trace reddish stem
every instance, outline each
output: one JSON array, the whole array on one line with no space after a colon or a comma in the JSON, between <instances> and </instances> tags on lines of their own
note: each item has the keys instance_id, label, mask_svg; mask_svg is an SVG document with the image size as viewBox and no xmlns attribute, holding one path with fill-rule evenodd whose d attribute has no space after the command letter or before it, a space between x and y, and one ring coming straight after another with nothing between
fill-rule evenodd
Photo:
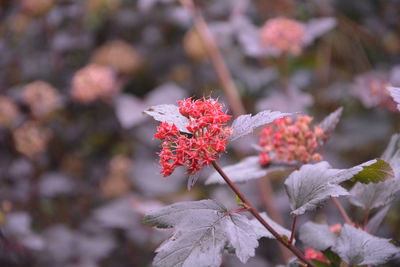
<instances>
[{"instance_id":1,"label":"reddish stem","mask_svg":"<svg viewBox=\"0 0 400 267\"><path fill-rule=\"evenodd\" d=\"M181 4L188 9L192 16L194 21L195 28L204 42L205 48L208 54L219 79L223 89L226 95L234 117L238 116L245 113L245 110L236 89L231 75L227 67L219 50L217 43L214 38L206 22L199 12L198 13L192 0L181 0Z\"/></svg>"},{"instance_id":2,"label":"reddish stem","mask_svg":"<svg viewBox=\"0 0 400 267\"><path fill-rule=\"evenodd\" d=\"M294 238L296 227L297 216L295 215L292 220L291 234L290 238L288 242L290 243L288 244L292 244L292 243L294 239Z\"/></svg>"},{"instance_id":3,"label":"reddish stem","mask_svg":"<svg viewBox=\"0 0 400 267\"><path fill-rule=\"evenodd\" d=\"M363 225L363 229L365 229L366 225L367 227L370 211L369 207L365 212L362 227Z\"/></svg>"},{"instance_id":4,"label":"reddish stem","mask_svg":"<svg viewBox=\"0 0 400 267\"><path fill-rule=\"evenodd\" d=\"M245 196L238 188L229 178L221 168L215 160L212 163L213 166L229 186L241 200L248 208L249 212L274 236L277 240L287 248L296 256L309 267L316 267L307 259L305 257L300 250L299 251L296 247L289 243L277 232L268 224L260 214L252 205Z\"/></svg>"},{"instance_id":5,"label":"reddish stem","mask_svg":"<svg viewBox=\"0 0 400 267\"><path fill-rule=\"evenodd\" d=\"M336 197L332 197L331 195L331 199L337 208L347 224L352 225L354 225L354 223L350 218L342 205Z\"/></svg>"}]
</instances>

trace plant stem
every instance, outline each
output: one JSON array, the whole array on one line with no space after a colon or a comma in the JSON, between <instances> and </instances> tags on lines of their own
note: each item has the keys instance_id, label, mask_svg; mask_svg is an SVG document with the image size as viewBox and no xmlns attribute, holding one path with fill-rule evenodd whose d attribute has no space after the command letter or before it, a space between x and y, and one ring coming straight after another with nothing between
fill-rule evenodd
<instances>
[{"instance_id":1,"label":"plant stem","mask_svg":"<svg viewBox=\"0 0 400 267\"><path fill-rule=\"evenodd\" d=\"M193 0L180 0L182 5L189 10L194 22L194 26L204 43L205 49L206 49L212 64L219 79L223 90L227 98L234 117L238 117L240 115L245 114L245 109L237 92L237 89L230 73L224 61L217 43L201 13L196 10ZM282 219L280 215L273 204L273 194L269 180L258 179L257 183L261 191L261 196L264 206L269 213L272 219L282 224ZM243 11L248 3L246 0L230 15L233 16L237 15ZM285 261L288 261L290 256L286 249L284 249L282 245L279 246L282 256ZM263 188L264 189L271 192L268 194L264 194Z\"/></svg>"},{"instance_id":2,"label":"plant stem","mask_svg":"<svg viewBox=\"0 0 400 267\"><path fill-rule=\"evenodd\" d=\"M276 202L275 204L274 194L271 183L270 179L267 174L266 176L260 179L257 179L257 185L260 192L260 195L264 208L270 217L272 219L279 224L283 225L283 220L281 215L277 209ZM291 254L282 244L278 243L281 254L284 261L284 262L288 262L292 256Z\"/></svg>"},{"instance_id":3,"label":"plant stem","mask_svg":"<svg viewBox=\"0 0 400 267\"><path fill-rule=\"evenodd\" d=\"M229 178L221 168L215 160L212 163L213 166L229 186L241 200L248 208L249 212L272 234L277 240L287 248L296 256L309 267L316 267L308 260L307 260L300 250L299 251L296 247L289 243L265 221L258 211L254 208L244 195L239 189Z\"/></svg>"},{"instance_id":4,"label":"plant stem","mask_svg":"<svg viewBox=\"0 0 400 267\"><path fill-rule=\"evenodd\" d=\"M337 208L347 224L352 225L354 225L354 223L350 218L342 205L336 197L332 197L331 195L331 199Z\"/></svg>"},{"instance_id":5,"label":"plant stem","mask_svg":"<svg viewBox=\"0 0 400 267\"><path fill-rule=\"evenodd\" d=\"M207 24L202 16L196 9L194 4L192 0L181 0L181 4L188 9L192 17L194 22L194 26L204 43L205 48L208 54L219 79L225 94L226 94L230 107L234 116L234 118L246 112L235 87L235 85L221 54L217 44Z\"/></svg>"},{"instance_id":6,"label":"plant stem","mask_svg":"<svg viewBox=\"0 0 400 267\"><path fill-rule=\"evenodd\" d=\"M288 244L292 244L292 241L293 243L295 233L296 227L297 216L295 215L294 214L292 221L291 234L290 238L288 242L290 243Z\"/></svg>"},{"instance_id":7,"label":"plant stem","mask_svg":"<svg viewBox=\"0 0 400 267\"><path fill-rule=\"evenodd\" d=\"M366 225L367 227L370 211L369 207L365 212L363 221L362 228L365 229Z\"/></svg>"}]
</instances>

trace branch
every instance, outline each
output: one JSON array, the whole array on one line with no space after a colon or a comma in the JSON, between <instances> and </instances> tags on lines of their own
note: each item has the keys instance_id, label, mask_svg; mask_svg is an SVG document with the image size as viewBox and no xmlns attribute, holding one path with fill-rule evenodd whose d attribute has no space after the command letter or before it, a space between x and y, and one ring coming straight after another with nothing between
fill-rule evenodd
<instances>
[{"instance_id":1,"label":"branch","mask_svg":"<svg viewBox=\"0 0 400 267\"><path fill-rule=\"evenodd\" d=\"M296 256L309 267L316 267L309 260L305 258L301 251L296 248L296 247L289 243L278 233L264 220L260 214L251 204L239 189L229 178L221 168L215 160L211 163L216 170L222 177L229 186L241 200L245 204L249 211L277 240L287 248Z\"/></svg>"},{"instance_id":2,"label":"branch","mask_svg":"<svg viewBox=\"0 0 400 267\"><path fill-rule=\"evenodd\" d=\"M225 94L226 95L234 117L238 116L245 113L244 107L237 92L235 85L226 65L221 55L220 51L216 42L207 24L201 14L197 11L195 6L192 0L181 0L181 4L188 9L193 19L195 28L199 34L204 43L206 50L208 54L219 79Z\"/></svg>"}]
</instances>

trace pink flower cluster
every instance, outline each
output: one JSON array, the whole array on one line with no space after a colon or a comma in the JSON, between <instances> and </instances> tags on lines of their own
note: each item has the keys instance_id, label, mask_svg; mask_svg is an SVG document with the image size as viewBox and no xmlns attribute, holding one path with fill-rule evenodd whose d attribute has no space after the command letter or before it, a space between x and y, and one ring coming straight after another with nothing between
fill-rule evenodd
<instances>
[{"instance_id":1,"label":"pink flower cluster","mask_svg":"<svg viewBox=\"0 0 400 267\"><path fill-rule=\"evenodd\" d=\"M189 98L178 102L179 106L179 112L184 116L188 118L189 124L186 128L192 135L180 133L176 125L165 122L160 124L154 137L162 140L162 150L159 154L163 177L166 177L172 174L176 167L182 166L186 166L188 174L194 174L202 167L211 163L219 157L220 153L225 151L227 139L231 134L231 127L224 127L225 123L232 118L222 111L222 105L212 98L196 100Z\"/></svg>"},{"instance_id":2,"label":"pink flower cluster","mask_svg":"<svg viewBox=\"0 0 400 267\"><path fill-rule=\"evenodd\" d=\"M260 32L262 45L269 46L278 50L284 53L289 53L295 55L299 55L301 52L304 37L305 33L305 27L300 23L294 20L282 17L278 17L269 20L265 23Z\"/></svg>"},{"instance_id":3,"label":"pink flower cluster","mask_svg":"<svg viewBox=\"0 0 400 267\"><path fill-rule=\"evenodd\" d=\"M72 85L71 94L73 99L78 102L85 103L89 103L94 101L98 99L111 99L115 94L119 92L119 88L114 74L112 70L108 67L95 64L90 64L76 72L74 76L72 81Z\"/></svg>"},{"instance_id":4,"label":"pink flower cluster","mask_svg":"<svg viewBox=\"0 0 400 267\"><path fill-rule=\"evenodd\" d=\"M319 126L315 126L310 130L310 123L314 120L310 117L305 115L303 116L298 116L296 120L294 121L289 117L282 118L274 121L273 126L267 125L265 127L260 134L259 139L259 146L263 149L259 156L261 165L267 164L273 161L282 162L289 162L298 161L306 163L311 160L318 161L322 160L322 156L315 152L319 142L324 136L324 131Z\"/></svg>"}]
</instances>

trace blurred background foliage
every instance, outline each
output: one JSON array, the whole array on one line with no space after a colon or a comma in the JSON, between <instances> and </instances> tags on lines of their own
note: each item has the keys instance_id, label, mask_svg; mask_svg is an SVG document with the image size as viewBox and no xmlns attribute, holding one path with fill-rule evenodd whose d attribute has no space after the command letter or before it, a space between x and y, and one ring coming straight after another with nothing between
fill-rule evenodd
<instances>
[{"instance_id":1,"label":"blurred background foliage","mask_svg":"<svg viewBox=\"0 0 400 267\"><path fill-rule=\"evenodd\" d=\"M203 40L194 27L191 13L176 0L0 0L0 211L1 233L0 266L73 266L77 267L108 266L150 266L156 248L170 233L142 226L142 217L148 211L177 201L213 198L232 207L236 206L234 195L224 186L203 186L206 170L192 191L186 192L186 176L181 169L166 179L159 174L157 160L158 142L152 138L157 124L141 112L151 105L172 103L189 96L211 96L226 100ZM400 0L373 1L315 0L257 0L195 1L216 40L247 112L254 112L266 109L303 112L315 117L316 122L340 106L344 106L344 114L335 134L321 153L335 168L346 167L380 156L391 135L399 130L399 115L385 87L390 84L400 86ZM293 54L261 49L258 35L266 21L277 17L285 17L304 24L310 40ZM245 266L270 266L280 262L275 241L262 241L256 255ZM277 210L284 216L284 225L288 227L289 206L282 184L285 174L280 173L266 178L272 181ZM233 144L230 151L221 157L222 164L233 163L245 155L256 154L253 145L258 142L255 136ZM400 202L397 198L378 234L400 240ZM336 210L328 204L301 220L312 218L332 224L342 222ZM254 181L241 186L262 210L262 195ZM223 266L243 266L236 259L226 256ZM355 216L361 216L360 211L344 202Z\"/></svg>"}]
</instances>

